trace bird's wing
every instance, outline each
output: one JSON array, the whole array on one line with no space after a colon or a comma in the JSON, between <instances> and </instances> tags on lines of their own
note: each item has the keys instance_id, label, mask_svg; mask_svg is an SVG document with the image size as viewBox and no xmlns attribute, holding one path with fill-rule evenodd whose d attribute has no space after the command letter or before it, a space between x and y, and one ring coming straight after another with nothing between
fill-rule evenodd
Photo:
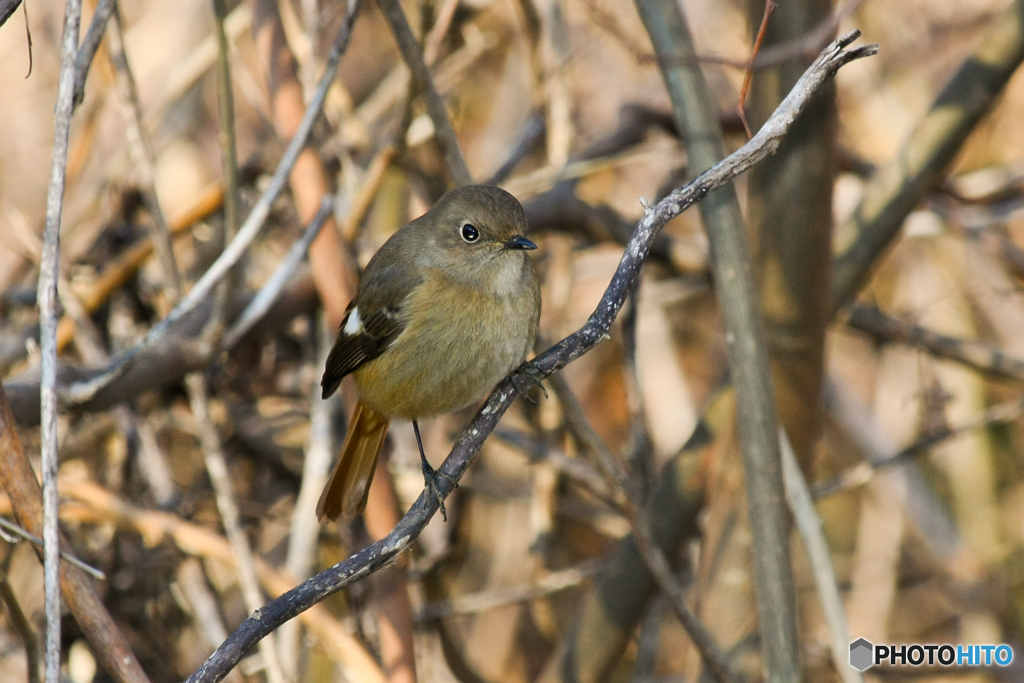
<instances>
[{"instance_id":1,"label":"bird's wing","mask_svg":"<svg viewBox=\"0 0 1024 683\"><path fill-rule=\"evenodd\" d=\"M419 277L410 277L408 269L398 269L393 267L375 268L372 260L364 274L359 294L354 302L350 303L333 347L328 357L321 383L323 399L329 397L338 387L342 379L362 365L383 353L405 329L408 318L403 309L408 296L420 282Z\"/></svg>"}]
</instances>

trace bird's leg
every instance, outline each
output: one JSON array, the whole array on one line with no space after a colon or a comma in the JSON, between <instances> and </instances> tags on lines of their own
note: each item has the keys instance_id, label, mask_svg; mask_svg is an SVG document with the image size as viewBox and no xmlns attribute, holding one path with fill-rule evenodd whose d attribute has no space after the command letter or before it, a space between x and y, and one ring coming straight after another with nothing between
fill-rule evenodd
<instances>
[{"instance_id":1,"label":"bird's leg","mask_svg":"<svg viewBox=\"0 0 1024 683\"><path fill-rule=\"evenodd\" d=\"M447 522L447 518L443 495L439 486L438 477L442 477L448 480L454 487L458 488L458 482L454 479L442 471L434 469L429 463L426 458L417 421L413 420L412 422L421 460L422 473L424 477L425 487L436 497L443 520Z\"/></svg>"}]
</instances>

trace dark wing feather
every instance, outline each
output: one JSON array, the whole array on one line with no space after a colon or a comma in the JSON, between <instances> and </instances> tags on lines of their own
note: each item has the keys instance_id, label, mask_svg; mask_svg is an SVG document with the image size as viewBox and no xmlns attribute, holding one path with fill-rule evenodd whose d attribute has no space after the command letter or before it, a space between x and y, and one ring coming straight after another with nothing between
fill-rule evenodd
<instances>
[{"instance_id":1,"label":"dark wing feather","mask_svg":"<svg viewBox=\"0 0 1024 683\"><path fill-rule=\"evenodd\" d=\"M350 304L340 328L337 339L328 358L321 383L324 399L336 391L343 377L383 353L405 328L409 313L404 310L407 299L423 280L414 260L420 249L419 232L410 224L401 229L379 249L364 270L356 300ZM346 334L345 329L357 301L361 325L353 334Z\"/></svg>"},{"instance_id":2,"label":"dark wing feather","mask_svg":"<svg viewBox=\"0 0 1024 683\"><path fill-rule=\"evenodd\" d=\"M401 318L399 307L381 307L362 320L362 326L353 334L346 333L345 328L354 307L350 304L334 345L328 357L321 383L322 395L325 399L336 391L343 378L363 364L379 356L401 333L405 327L405 321Z\"/></svg>"}]
</instances>

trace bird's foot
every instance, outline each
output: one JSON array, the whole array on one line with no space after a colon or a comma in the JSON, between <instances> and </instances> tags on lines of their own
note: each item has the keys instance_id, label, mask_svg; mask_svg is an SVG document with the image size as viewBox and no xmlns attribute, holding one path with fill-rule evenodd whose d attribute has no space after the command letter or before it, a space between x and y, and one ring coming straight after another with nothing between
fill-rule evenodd
<instances>
[{"instance_id":1,"label":"bird's foot","mask_svg":"<svg viewBox=\"0 0 1024 683\"><path fill-rule=\"evenodd\" d=\"M530 394L530 389L535 386L539 388L545 398L549 398L547 390L542 384L543 378L539 370L531 362L525 362L511 375L511 380L516 389L517 393L525 398L535 405L539 405L538 401L532 398Z\"/></svg>"},{"instance_id":2,"label":"bird's foot","mask_svg":"<svg viewBox=\"0 0 1024 683\"><path fill-rule=\"evenodd\" d=\"M435 469L427 462L425 458L421 458L421 466L424 479L425 489L429 491L436 499L438 503L438 507L443 520L447 523L447 518L446 509L444 503L444 497L439 480L442 478L451 483L453 488L458 488L458 481L442 471Z\"/></svg>"}]
</instances>

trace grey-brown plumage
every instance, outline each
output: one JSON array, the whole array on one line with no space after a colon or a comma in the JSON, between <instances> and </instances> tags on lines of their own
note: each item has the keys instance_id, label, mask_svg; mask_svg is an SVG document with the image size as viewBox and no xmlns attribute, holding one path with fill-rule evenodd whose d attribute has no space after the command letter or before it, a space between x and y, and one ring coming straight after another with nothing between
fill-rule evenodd
<instances>
[{"instance_id":1,"label":"grey-brown plumage","mask_svg":"<svg viewBox=\"0 0 1024 683\"><path fill-rule=\"evenodd\" d=\"M388 418L416 420L456 410L480 398L526 358L536 335L540 311L540 287L530 258L524 252L536 246L524 237L527 227L524 209L512 195L496 187L468 186L448 191L428 213L397 231L370 260L329 357L321 384L325 398L335 391L346 374L354 373L361 401L337 466L317 508L320 518L354 514L362 510L376 455L368 459L367 439L382 445Z\"/></svg>"}]
</instances>

